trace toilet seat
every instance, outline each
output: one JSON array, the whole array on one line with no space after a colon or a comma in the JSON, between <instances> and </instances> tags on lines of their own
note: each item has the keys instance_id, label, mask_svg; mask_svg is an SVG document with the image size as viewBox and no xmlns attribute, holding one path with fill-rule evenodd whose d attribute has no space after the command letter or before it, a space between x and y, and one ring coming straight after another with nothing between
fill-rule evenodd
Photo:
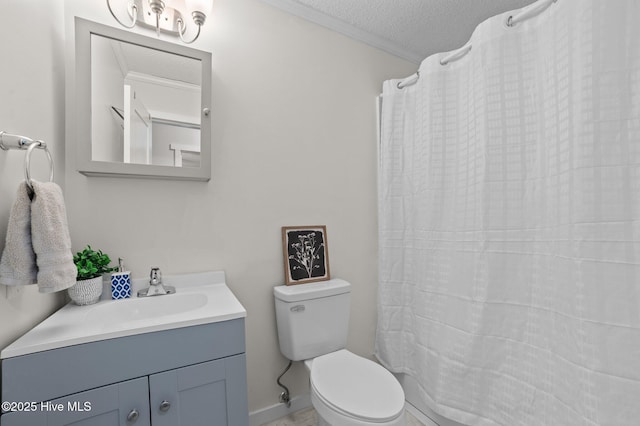
<instances>
[{"instance_id":1,"label":"toilet seat","mask_svg":"<svg viewBox=\"0 0 640 426\"><path fill-rule=\"evenodd\" d=\"M371 423L388 423L400 417L404 411L404 393L399 383L391 373L375 362L356 355L346 350L340 350L313 359L310 375L312 390L312 394L330 409L347 417Z\"/></svg>"}]
</instances>

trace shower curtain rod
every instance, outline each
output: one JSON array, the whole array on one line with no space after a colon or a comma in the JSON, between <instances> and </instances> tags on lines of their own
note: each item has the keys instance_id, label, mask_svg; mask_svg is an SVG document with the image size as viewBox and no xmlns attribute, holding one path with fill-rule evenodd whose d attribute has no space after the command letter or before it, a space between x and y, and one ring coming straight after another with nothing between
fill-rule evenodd
<instances>
[{"instance_id":1,"label":"shower curtain rod","mask_svg":"<svg viewBox=\"0 0 640 426\"><path fill-rule=\"evenodd\" d=\"M526 9L515 15L509 15L505 21L505 25L511 28L518 24L536 16L558 1L559 0L547 0L537 2L531 7ZM445 66L450 63L460 59L472 50L472 45L470 41L464 46L446 55L439 61L441 66ZM397 83L397 88L400 89L415 84L419 79L419 71Z\"/></svg>"}]
</instances>

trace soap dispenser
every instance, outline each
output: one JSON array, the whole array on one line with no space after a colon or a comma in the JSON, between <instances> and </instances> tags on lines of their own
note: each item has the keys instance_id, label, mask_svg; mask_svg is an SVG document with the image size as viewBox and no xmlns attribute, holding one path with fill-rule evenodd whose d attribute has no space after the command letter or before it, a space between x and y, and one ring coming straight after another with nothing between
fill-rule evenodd
<instances>
[{"instance_id":1,"label":"soap dispenser","mask_svg":"<svg viewBox=\"0 0 640 426\"><path fill-rule=\"evenodd\" d=\"M131 284L131 276L130 271L124 271L123 259L119 257L118 262L118 272L112 273L111 278L111 285L112 299L123 299L130 298L132 293Z\"/></svg>"}]
</instances>

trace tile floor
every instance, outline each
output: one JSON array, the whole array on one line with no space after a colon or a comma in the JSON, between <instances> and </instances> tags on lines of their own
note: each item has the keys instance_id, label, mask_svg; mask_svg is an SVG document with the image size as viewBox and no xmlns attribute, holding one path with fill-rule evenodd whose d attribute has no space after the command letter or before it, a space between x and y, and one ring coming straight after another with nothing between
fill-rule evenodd
<instances>
[{"instance_id":1,"label":"tile floor","mask_svg":"<svg viewBox=\"0 0 640 426\"><path fill-rule=\"evenodd\" d=\"M263 424L262 426L316 426L316 411L312 408L306 408L281 418L269 423ZM406 414L406 426L426 426L415 418L412 414L407 411Z\"/></svg>"}]
</instances>

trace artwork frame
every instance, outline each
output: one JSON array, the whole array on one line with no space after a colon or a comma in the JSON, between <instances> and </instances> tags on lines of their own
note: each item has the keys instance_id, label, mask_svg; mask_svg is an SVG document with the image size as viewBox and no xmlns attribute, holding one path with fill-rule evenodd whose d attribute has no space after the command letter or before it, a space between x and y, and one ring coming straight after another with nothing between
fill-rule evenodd
<instances>
[{"instance_id":1,"label":"artwork frame","mask_svg":"<svg viewBox=\"0 0 640 426\"><path fill-rule=\"evenodd\" d=\"M286 285L293 285L321 281L330 280L330 274L326 225L317 225L315 226L282 226L282 242Z\"/></svg>"}]
</instances>

